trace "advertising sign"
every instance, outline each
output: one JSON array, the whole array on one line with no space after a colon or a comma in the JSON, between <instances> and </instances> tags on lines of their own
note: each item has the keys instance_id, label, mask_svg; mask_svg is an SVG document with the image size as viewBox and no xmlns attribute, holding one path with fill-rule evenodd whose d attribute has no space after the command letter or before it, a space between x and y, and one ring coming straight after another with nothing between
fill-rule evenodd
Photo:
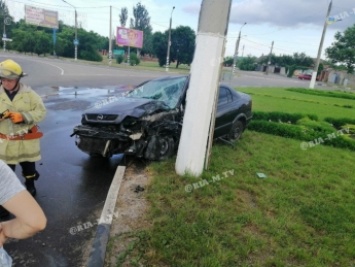
<instances>
[{"instance_id":1,"label":"advertising sign","mask_svg":"<svg viewBox=\"0 0 355 267\"><path fill-rule=\"evenodd\" d=\"M58 12L54 11L47 10L31 6L25 5L25 19L26 23L34 25L39 26L58 29Z\"/></svg>"},{"instance_id":2,"label":"advertising sign","mask_svg":"<svg viewBox=\"0 0 355 267\"><path fill-rule=\"evenodd\" d=\"M143 44L143 31L132 29L120 27L117 27L117 32L116 36L117 40L116 41L117 45L124 46L134 47L138 48L142 48Z\"/></svg>"}]
</instances>

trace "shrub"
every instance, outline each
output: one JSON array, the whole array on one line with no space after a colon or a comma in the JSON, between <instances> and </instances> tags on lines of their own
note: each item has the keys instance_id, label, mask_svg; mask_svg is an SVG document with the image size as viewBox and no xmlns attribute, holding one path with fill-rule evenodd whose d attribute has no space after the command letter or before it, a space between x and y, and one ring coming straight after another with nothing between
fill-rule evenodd
<instances>
[{"instance_id":1,"label":"shrub","mask_svg":"<svg viewBox=\"0 0 355 267\"><path fill-rule=\"evenodd\" d=\"M315 137L328 136L326 135L335 131L334 127L330 124L326 122L315 121L308 118L303 118L297 121L297 125L305 126L304 127L304 132L305 134L310 136L311 137Z\"/></svg>"},{"instance_id":2,"label":"shrub","mask_svg":"<svg viewBox=\"0 0 355 267\"><path fill-rule=\"evenodd\" d=\"M349 149L355 151L355 140L346 135L341 135L334 138L325 140L325 144L328 145L335 147Z\"/></svg>"},{"instance_id":3,"label":"shrub","mask_svg":"<svg viewBox=\"0 0 355 267\"><path fill-rule=\"evenodd\" d=\"M130 64L131 66L138 65L140 64L140 60L137 55L136 53L130 53Z\"/></svg>"},{"instance_id":4,"label":"shrub","mask_svg":"<svg viewBox=\"0 0 355 267\"><path fill-rule=\"evenodd\" d=\"M279 112L253 112L253 118L248 127L251 130L288 138L291 138L311 143L330 145L330 146L349 149L355 151L355 141L353 137L355 133L355 120L345 118L341 119L326 118L326 121L318 121L317 115L290 114Z\"/></svg>"},{"instance_id":5,"label":"shrub","mask_svg":"<svg viewBox=\"0 0 355 267\"><path fill-rule=\"evenodd\" d=\"M301 114L292 114L280 112L253 112L253 119L258 120L264 120L276 122L290 123L294 124L301 119L305 117L307 117L315 121L319 118L315 115L310 115L312 114L307 115Z\"/></svg>"},{"instance_id":6,"label":"shrub","mask_svg":"<svg viewBox=\"0 0 355 267\"><path fill-rule=\"evenodd\" d=\"M100 53L99 53L96 51L85 51L87 50L80 52L80 57L86 60L91 61L101 62L103 59L103 58Z\"/></svg>"},{"instance_id":7,"label":"shrub","mask_svg":"<svg viewBox=\"0 0 355 267\"><path fill-rule=\"evenodd\" d=\"M248 129L256 131L283 137L290 138L312 143L313 142L340 148L344 148L349 149L355 151L355 140L346 134L348 130L343 130L340 132L338 132L333 129L329 128L329 125L312 125L313 121L306 126L300 125L286 124L261 120L254 120L249 123Z\"/></svg>"},{"instance_id":8,"label":"shrub","mask_svg":"<svg viewBox=\"0 0 355 267\"><path fill-rule=\"evenodd\" d=\"M271 134L288 138L298 139L300 140L304 140L305 138L303 134L302 128L296 125L288 124L284 124L262 120L252 120L248 126L248 129L260 132Z\"/></svg>"},{"instance_id":9,"label":"shrub","mask_svg":"<svg viewBox=\"0 0 355 267\"><path fill-rule=\"evenodd\" d=\"M332 124L336 129L340 129L343 126L349 124L355 124L355 119L345 118L334 118L326 117L324 120Z\"/></svg>"},{"instance_id":10,"label":"shrub","mask_svg":"<svg viewBox=\"0 0 355 267\"><path fill-rule=\"evenodd\" d=\"M122 55L118 55L116 58L116 62L119 64L121 64L123 62L124 58L124 56Z\"/></svg>"}]
</instances>

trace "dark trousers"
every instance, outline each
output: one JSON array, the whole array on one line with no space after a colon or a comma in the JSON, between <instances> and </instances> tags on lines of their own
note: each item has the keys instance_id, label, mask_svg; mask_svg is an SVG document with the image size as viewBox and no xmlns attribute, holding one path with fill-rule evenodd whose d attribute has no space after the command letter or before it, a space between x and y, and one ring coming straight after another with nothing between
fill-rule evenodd
<instances>
[{"instance_id":1,"label":"dark trousers","mask_svg":"<svg viewBox=\"0 0 355 267\"><path fill-rule=\"evenodd\" d=\"M29 176L33 176L33 175L37 174L35 163L36 162L21 162L19 163L22 169L23 176L25 177ZM14 164L8 164L9 167L14 171L15 171L16 165Z\"/></svg>"}]
</instances>

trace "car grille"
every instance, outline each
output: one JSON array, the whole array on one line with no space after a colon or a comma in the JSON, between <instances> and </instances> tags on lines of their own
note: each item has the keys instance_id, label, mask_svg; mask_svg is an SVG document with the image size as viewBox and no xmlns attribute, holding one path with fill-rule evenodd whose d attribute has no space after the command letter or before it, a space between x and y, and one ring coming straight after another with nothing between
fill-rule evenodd
<instances>
[{"instance_id":1,"label":"car grille","mask_svg":"<svg viewBox=\"0 0 355 267\"><path fill-rule=\"evenodd\" d=\"M118 117L118 115L114 114L86 114L85 116L87 121L113 121L117 119Z\"/></svg>"}]
</instances>

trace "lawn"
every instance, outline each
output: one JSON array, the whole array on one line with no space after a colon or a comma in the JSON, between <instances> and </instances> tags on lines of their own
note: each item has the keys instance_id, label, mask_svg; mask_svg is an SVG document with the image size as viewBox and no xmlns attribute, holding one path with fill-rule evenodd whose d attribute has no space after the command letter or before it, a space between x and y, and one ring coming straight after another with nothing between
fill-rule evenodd
<instances>
[{"instance_id":1,"label":"lawn","mask_svg":"<svg viewBox=\"0 0 355 267\"><path fill-rule=\"evenodd\" d=\"M115 59L112 59L111 64L112 67L122 68L135 70L139 70L160 71L165 71L165 67L160 67L158 62L152 61L144 61L142 60L139 65L133 66L131 66L126 63L124 63L118 64ZM170 71L171 71L175 73L187 73L190 71L190 67L186 65L180 65L178 69L176 69L176 64L174 63L170 65ZM109 65L109 60L105 57L104 57L102 62L96 63L99 64Z\"/></svg>"},{"instance_id":2,"label":"lawn","mask_svg":"<svg viewBox=\"0 0 355 267\"><path fill-rule=\"evenodd\" d=\"M311 95L288 91L282 88L237 88L241 91L252 95L253 101L253 106L254 110L267 112L276 111L290 113L295 113L312 114L317 115L319 119L324 119L325 117L342 118L344 117L355 118L355 100L333 97Z\"/></svg>"},{"instance_id":3,"label":"lawn","mask_svg":"<svg viewBox=\"0 0 355 267\"><path fill-rule=\"evenodd\" d=\"M323 267L328 266L355 266L355 178L353 174L355 152L343 149L320 145L303 150L300 141L247 130L241 140L236 143L234 147L220 143L214 143L209 169L198 178L176 175L174 167L175 159L149 165L148 170L153 180L146 190L146 195L151 204L147 219L151 222L151 226L129 234L133 241L129 251L121 255L117 255L123 263L116 266L226 267L243 266L263 267L286 266ZM354 118L353 109L333 106L354 105L352 100L309 95L286 91L282 89L253 89L243 88L242 90L252 94L254 111L277 111L314 114L320 118L337 116ZM127 237L117 236L116 243Z\"/></svg>"}]
</instances>

